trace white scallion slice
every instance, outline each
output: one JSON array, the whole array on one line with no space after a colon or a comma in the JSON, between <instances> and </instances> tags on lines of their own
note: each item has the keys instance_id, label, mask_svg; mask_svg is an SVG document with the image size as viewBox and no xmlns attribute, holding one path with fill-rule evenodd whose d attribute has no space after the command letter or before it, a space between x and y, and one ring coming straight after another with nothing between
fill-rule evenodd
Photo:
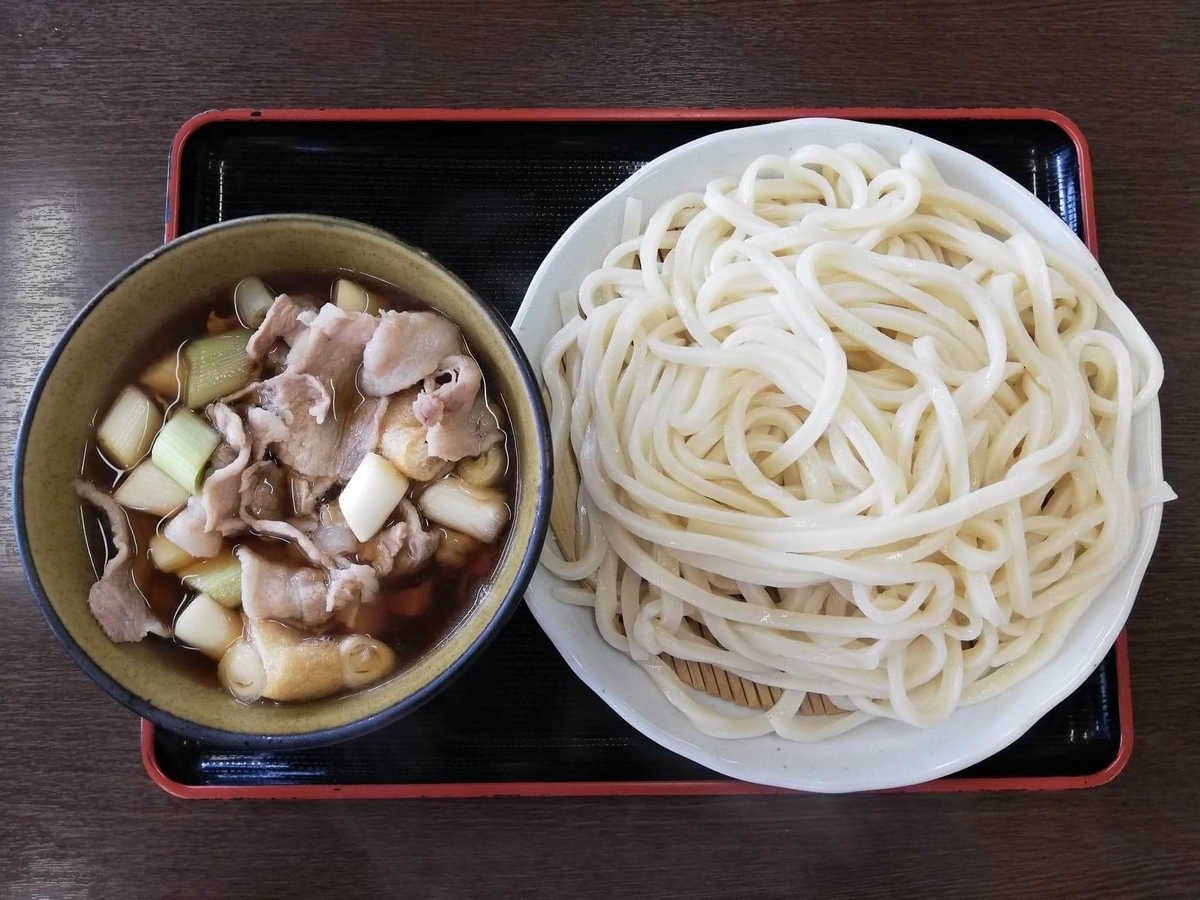
<instances>
[{"instance_id":1,"label":"white scallion slice","mask_svg":"<svg viewBox=\"0 0 1200 900\"><path fill-rule=\"evenodd\" d=\"M177 640L202 652L214 660L221 660L227 649L242 635L242 620L239 614L218 603L207 595L202 593L193 598L176 618L174 632Z\"/></svg>"},{"instance_id":2,"label":"white scallion slice","mask_svg":"<svg viewBox=\"0 0 1200 900\"><path fill-rule=\"evenodd\" d=\"M132 470L119 485L113 495L116 502L129 509L142 511L161 516L167 516L187 503L189 493L170 476L164 472L150 460L145 460Z\"/></svg>"},{"instance_id":3,"label":"white scallion slice","mask_svg":"<svg viewBox=\"0 0 1200 900\"><path fill-rule=\"evenodd\" d=\"M486 543L494 541L509 520L509 509L503 495L498 491L469 484L456 476L449 476L428 486L419 498L417 505L427 519Z\"/></svg>"},{"instance_id":4,"label":"white scallion slice","mask_svg":"<svg viewBox=\"0 0 1200 900\"><path fill-rule=\"evenodd\" d=\"M162 412L140 389L128 385L120 393L97 429L97 443L106 456L122 469L129 469L138 463L148 452L163 421Z\"/></svg>"},{"instance_id":5,"label":"white scallion slice","mask_svg":"<svg viewBox=\"0 0 1200 900\"><path fill-rule=\"evenodd\" d=\"M205 421L189 410L179 408L160 430L151 452L152 461L190 493L198 493L208 461L221 442L220 434Z\"/></svg>"},{"instance_id":6,"label":"white scallion slice","mask_svg":"<svg viewBox=\"0 0 1200 900\"><path fill-rule=\"evenodd\" d=\"M381 308L377 297L357 283L348 279L341 278L335 281L332 293L333 303L344 311L364 313L375 315L379 314Z\"/></svg>"},{"instance_id":7,"label":"white scallion slice","mask_svg":"<svg viewBox=\"0 0 1200 900\"><path fill-rule=\"evenodd\" d=\"M250 276L241 280L234 288L234 306L236 314L242 325L248 328L256 328L261 325L275 298L269 287L258 277Z\"/></svg>"},{"instance_id":8,"label":"white scallion slice","mask_svg":"<svg viewBox=\"0 0 1200 900\"><path fill-rule=\"evenodd\" d=\"M397 471L394 466L378 454L368 452L338 498L342 514L350 528L359 541L366 541L377 533L403 498L408 488L408 479Z\"/></svg>"},{"instance_id":9,"label":"white scallion slice","mask_svg":"<svg viewBox=\"0 0 1200 900\"><path fill-rule=\"evenodd\" d=\"M149 556L153 565L163 573L174 574L196 563L196 559L180 547L161 534L155 534L149 541Z\"/></svg>"}]
</instances>

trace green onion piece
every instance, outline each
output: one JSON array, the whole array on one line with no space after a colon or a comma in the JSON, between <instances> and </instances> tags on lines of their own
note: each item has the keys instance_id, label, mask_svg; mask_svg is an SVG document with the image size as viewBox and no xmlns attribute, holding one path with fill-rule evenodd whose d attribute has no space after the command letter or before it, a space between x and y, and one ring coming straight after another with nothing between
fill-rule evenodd
<instances>
[{"instance_id":1,"label":"green onion piece","mask_svg":"<svg viewBox=\"0 0 1200 900\"><path fill-rule=\"evenodd\" d=\"M261 325L275 298L269 287L259 278L251 276L241 280L234 288L234 306L235 312L242 325L248 328L256 328Z\"/></svg>"},{"instance_id":2,"label":"green onion piece","mask_svg":"<svg viewBox=\"0 0 1200 900\"><path fill-rule=\"evenodd\" d=\"M183 506L188 499L189 493L150 460L145 460L130 472L117 488L113 496L119 504L129 509L143 511L164 517Z\"/></svg>"},{"instance_id":3,"label":"green onion piece","mask_svg":"<svg viewBox=\"0 0 1200 900\"><path fill-rule=\"evenodd\" d=\"M197 563L182 570L179 575L184 585L191 589L208 595L225 607L235 609L241 606L241 564L232 553L226 553L215 558Z\"/></svg>"},{"instance_id":4,"label":"green onion piece","mask_svg":"<svg viewBox=\"0 0 1200 900\"><path fill-rule=\"evenodd\" d=\"M188 344L183 353L187 366L187 378L185 388L185 404L192 409L205 406L212 401L241 389L250 383L256 372L256 363L246 352L246 345L251 335L249 330L239 329L225 333L195 340Z\"/></svg>"},{"instance_id":5,"label":"green onion piece","mask_svg":"<svg viewBox=\"0 0 1200 900\"><path fill-rule=\"evenodd\" d=\"M110 460L123 469L130 469L145 456L163 422L162 412L144 393L135 387L127 386L120 393L97 429L97 442L100 448Z\"/></svg>"},{"instance_id":6,"label":"green onion piece","mask_svg":"<svg viewBox=\"0 0 1200 900\"><path fill-rule=\"evenodd\" d=\"M151 460L163 471L169 475L182 487L194 495L199 491L208 460L221 442L220 435L201 418L189 410L180 409L174 413L160 431L151 451Z\"/></svg>"}]
</instances>

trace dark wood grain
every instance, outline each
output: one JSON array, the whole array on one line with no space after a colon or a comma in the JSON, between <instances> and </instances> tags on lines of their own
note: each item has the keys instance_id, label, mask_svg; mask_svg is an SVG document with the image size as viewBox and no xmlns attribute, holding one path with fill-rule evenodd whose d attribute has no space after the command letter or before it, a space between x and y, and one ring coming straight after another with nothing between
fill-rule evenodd
<instances>
[{"instance_id":1,"label":"dark wood grain","mask_svg":"<svg viewBox=\"0 0 1200 900\"><path fill-rule=\"evenodd\" d=\"M1195 897L1199 882L1200 616L1196 614L1199 454L1200 326L1195 250L1200 231L1200 90L1200 6L1193 2L934 2L581 2L440 2L165 3L160 0L8 0L0 9L0 438L5 485L20 412L42 359L69 318L111 275L160 240L167 147L180 122L201 109L220 106L582 105L1045 106L1062 110L1082 126L1093 150L1103 263L1118 291L1140 316L1166 357L1167 382L1162 394L1166 472L1182 498L1167 509L1159 545L1129 627L1138 742L1129 769L1107 788L1056 794L290 803L184 803L153 787L138 762L136 719L102 696L61 652L31 601L12 546L10 496L3 494L0 559L0 896L98 898L357 895L607 897Z\"/></svg>"}]
</instances>

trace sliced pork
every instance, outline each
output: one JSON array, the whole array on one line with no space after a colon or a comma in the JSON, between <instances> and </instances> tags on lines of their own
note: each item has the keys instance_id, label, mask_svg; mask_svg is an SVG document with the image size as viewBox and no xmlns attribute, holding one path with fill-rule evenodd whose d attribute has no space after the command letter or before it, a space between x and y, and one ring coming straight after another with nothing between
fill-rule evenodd
<instances>
[{"instance_id":1,"label":"sliced pork","mask_svg":"<svg viewBox=\"0 0 1200 900\"><path fill-rule=\"evenodd\" d=\"M318 522L312 534L312 539L323 551L331 556L349 556L359 553L359 542L342 515L338 503L330 503L323 506L318 515Z\"/></svg>"},{"instance_id":2,"label":"sliced pork","mask_svg":"<svg viewBox=\"0 0 1200 900\"><path fill-rule=\"evenodd\" d=\"M420 424L427 428L426 445L430 456L452 461L481 454L504 438L499 425L480 392L482 373L476 361L469 355L452 355L440 361L437 369L425 378L423 389L413 403L413 414Z\"/></svg>"},{"instance_id":3,"label":"sliced pork","mask_svg":"<svg viewBox=\"0 0 1200 900\"><path fill-rule=\"evenodd\" d=\"M246 519L251 531L257 534L276 538L293 543L313 565L330 570L336 566L336 561L328 554L324 553L298 524L287 520L260 520Z\"/></svg>"},{"instance_id":4,"label":"sliced pork","mask_svg":"<svg viewBox=\"0 0 1200 900\"><path fill-rule=\"evenodd\" d=\"M397 559L404 550L410 527L402 520L381 531L368 541L359 546L359 554L365 558L370 559L372 567L379 575L386 577L391 575Z\"/></svg>"},{"instance_id":5,"label":"sliced pork","mask_svg":"<svg viewBox=\"0 0 1200 900\"><path fill-rule=\"evenodd\" d=\"M283 519L286 515L285 473L277 463L265 459L248 467L243 473L241 479L239 516L244 520L274 520Z\"/></svg>"},{"instance_id":6,"label":"sliced pork","mask_svg":"<svg viewBox=\"0 0 1200 900\"><path fill-rule=\"evenodd\" d=\"M326 607L326 585L325 574L321 569L280 563L265 558L247 547L241 547L236 552L241 568L241 589L243 610L251 619L271 619L296 622L309 627L325 623L331 616Z\"/></svg>"},{"instance_id":7,"label":"sliced pork","mask_svg":"<svg viewBox=\"0 0 1200 900\"><path fill-rule=\"evenodd\" d=\"M330 387L335 397L350 393L357 373L364 360L364 351L379 325L379 320L369 314L347 312L331 304L325 304L295 341L287 358L287 372L314 375L324 384Z\"/></svg>"},{"instance_id":8,"label":"sliced pork","mask_svg":"<svg viewBox=\"0 0 1200 900\"><path fill-rule=\"evenodd\" d=\"M246 412L256 455L269 449L284 464L305 478L347 481L367 453L378 443L382 420L386 410L387 398L360 398L355 382L365 348L379 321L370 315L346 312L327 304L312 320L288 353L287 371L256 386L257 405Z\"/></svg>"},{"instance_id":9,"label":"sliced pork","mask_svg":"<svg viewBox=\"0 0 1200 900\"><path fill-rule=\"evenodd\" d=\"M259 456L259 449L272 451L281 462L300 474L309 477L325 477L334 468L341 431L334 419L329 428L321 428L330 418L332 401L329 393L317 378L311 375L286 372L258 385L259 406L247 410L247 418L254 443L255 457Z\"/></svg>"},{"instance_id":10,"label":"sliced pork","mask_svg":"<svg viewBox=\"0 0 1200 900\"><path fill-rule=\"evenodd\" d=\"M310 479L293 473L290 477L289 481L292 509L295 514L302 517L311 515L316 512L318 503L337 481L332 478L324 478Z\"/></svg>"},{"instance_id":11,"label":"sliced pork","mask_svg":"<svg viewBox=\"0 0 1200 900\"><path fill-rule=\"evenodd\" d=\"M251 459L251 444L240 417L225 404L217 402L210 405L208 415L224 442L219 452L222 462L204 481L200 496L205 512L205 530L218 532L225 537L230 537L245 531L245 524L240 516L242 476Z\"/></svg>"},{"instance_id":12,"label":"sliced pork","mask_svg":"<svg viewBox=\"0 0 1200 900\"><path fill-rule=\"evenodd\" d=\"M361 547L359 555L372 560L372 567L382 577L398 577L413 574L424 566L436 552L441 536L440 532L425 529L418 511L410 501L403 500L400 507L401 521L381 532Z\"/></svg>"},{"instance_id":13,"label":"sliced pork","mask_svg":"<svg viewBox=\"0 0 1200 900\"><path fill-rule=\"evenodd\" d=\"M379 598L379 580L372 566L354 563L328 572L327 610L334 613L361 603L376 603Z\"/></svg>"},{"instance_id":14,"label":"sliced pork","mask_svg":"<svg viewBox=\"0 0 1200 900\"><path fill-rule=\"evenodd\" d=\"M482 394L477 394L470 405L453 411L444 409L440 421L428 430L426 439L429 455L448 460L455 461L472 456L478 456L502 441L504 436L496 417L485 401Z\"/></svg>"},{"instance_id":15,"label":"sliced pork","mask_svg":"<svg viewBox=\"0 0 1200 900\"><path fill-rule=\"evenodd\" d=\"M312 374L295 372L289 370L257 385L257 393L260 408L272 413L287 427L292 427L294 415L302 414L317 424L323 424L334 412L334 394L321 379ZM290 433L278 433L274 440L280 442L287 442L291 437Z\"/></svg>"},{"instance_id":16,"label":"sliced pork","mask_svg":"<svg viewBox=\"0 0 1200 900\"><path fill-rule=\"evenodd\" d=\"M255 406L249 408L246 412L246 426L252 440L252 458L256 460L262 460L266 454L269 445L286 440L289 434L287 426L278 415L260 407Z\"/></svg>"},{"instance_id":17,"label":"sliced pork","mask_svg":"<svg viewBox=\"0 0 1200 900\"><path fill-rule=\"evenodd\" d=\"M269 308L262 323L251 337L247 345L247 353L256 360L260 360L281 340L291 347L307 327L304 319L311 319L315 313L310 305L303 303L298 303L286 294L280 294Z\"/></svg>"},{"instance_id":18,"label":"sliced pork","mask_svg":"<svg viewBox=\"0 0 1200 900\"><path fill-rule=\"evenodd\" d=\"M226 467L234 461L238 454L228 443L222 443L214 453L210 460L210 464L214 470Z\"/></svg>"},{"instance_id":19,"label":"sliced pork","mask_svg":"<svg viewBox=\"0 0 1200 900\"><path fill-rule=\"evenodd\" d=\"M262 384L263 407L248 410L248 418L256 446L268 449L285 465L300 475L315 481L327 479L342 483L348 480L367 453L377 445L387 404L386 398L367 398L350 410L319 418L313 415L315 394L311 389L314 382L310 376L292 376L286 373Z\"/></svg>"},{"instance_id":20,"label":"sliced pork","mask_svg":"<svg viewBox=\"0 0 1200 900\"><path fill-rule=\"evenodd\" d=\"M342 434L342 438L336 457L334 476L338 481L347 481L362 462L364 457L378 445L388 402L387 397L375 399L363 399L350 415Z\"/></svg>"},{"instance_id":21,"label":"sliced pork","mask_svg":"<svg viewBox=\"0 0 1200 900\"><path fill-rule=\"evenodd\" d=\"M473 403L482 383L482 373L477 363L472 357L464 355L452 355L440 361L437 369L424 379L424 388L413 403L413 411L417 420L428 428L439 424L446 413L452 413Z\"/></svg>"},{"instance_id":22,"label":"sliced pork","mask_svg":"<svg viewBox=\"0 0 1200 900\"><path fill-rule=\"evenodd\" d=\"M287 518L290 512L286 484L286 475L278 464L271 461L264 461L248 466L242 478L239 516L252 533L292 542L314 566L326 569L336 567L336 562L332 555L324 552L309 536L316 523L315 517L296 519Z\"/></svg>"},{"instance_id":23,"label":"sliced pork","mask_svg":"<svg viewBox=\"0 0 1200 900\"><path fill-rule=\"evenodd\" d=\"M426 564L433 556L439 544L440 532L425 529L416 507L405 499L399 508L399 520L367 541L359 542L345 522L336 503L326 505L321 509L318 522L309 535L323 552L341 560L353 556L369 562L380 578L399 577L414 573Z\"/></svg>"},{"instance_id":24,"label":"sliced pork","mask_svg":"<svg viewBox=\"0 0 1200 900\"><path fill-rule=\"evenodd\" d=\"M408 574L424 566L433 556L440 544L442 532L424 527L419 512L412 502L406 500L401 503L401 512L405 521L409 528L404 551L395 562L391 575Z\"/></svg>"},{"instance_id":25,"label":"sliced pork","mask_svg":"<svg viewBox=\"0 0 1200 900\"><path fill-rule=\"evenodd\" d=\"M462 351L462 337L457 327L443 316L429 312L405 312L385 311L363 354L363 365L360 381L364 393L373 396L384 396L395 393L420 382L436 370L443 359Z\"/></svg>"},{"instance_id":26,"label":"sliced pork","mask_svg":"<svg viewBox=\"0 0 1200 900\"><path fill-rule=\"evenodd\" d=\"M324 624L340 612L363 602L373 603L377 600L379 591L378 579L370 567L358 564L327 570L268 559L248 547L241 547L236 551L241 567L242 606L247 616L253 619L272 619L311 627Z\"/></svg>"},{"instance_id":27,"label":"sliced pork","mask_svg":"<svg viewBox=\"0 0 1200 900\"><path fill-rule=\"evenodd\" d=\"M149 609L142 593L134 580L132 566L135 550L133 537L125 511L111 496L83 479L75 479L74 486L77 495L98 510L106 521L116 553L106 564L100 578L89 590L88 600L91 613L111 641L118 642L137 642L148 633L170 638L172 630Z\"/></svg>"},{"instance_id":28,"label":"sliced pork","mask_svg":"<svg viewBox=\"0 0 1200 900\"><path fill-rule=\"evenodd\" d=\"M198 558L213 558L221 552L222 536L218 531L208 531L206 526L208 514L201 496L193 496L188 499L186 506L162 527L164 536L192 556Z\"/></svg>"}]
</instances>

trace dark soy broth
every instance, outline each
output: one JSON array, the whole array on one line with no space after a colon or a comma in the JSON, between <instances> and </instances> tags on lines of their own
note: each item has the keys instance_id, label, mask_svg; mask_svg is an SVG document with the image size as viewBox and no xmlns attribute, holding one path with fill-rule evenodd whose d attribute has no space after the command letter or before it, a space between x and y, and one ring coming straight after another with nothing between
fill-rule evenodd
<instances>
[{"instance_id":1,"label":"dark soy broth","mask_svg":"<svg viewBox=\"0 0 1200 900\"><path fill-rule=\"evenodd\" d=\"M432 560L416 574L380 578L380 603L386 611L382 625L367 631L352 631L335 619L312 633L329 634L367 633L387 644L398 657L392 675L403 672L441 642L455 629L486 589L498 559L509 539L510 524L491 544L480 544L463 565L452 567ZM211 327L239 328L231 285L194 304L151 339L144 342L119 365L112 379L112 387L94 420L97 425L124 385L137 384L139 374L165 355L180 349L187 342L216 332ZM125 508L135 543L134 579L148 606L163 621L171 624L193 593L174 576L157 570L147 555L148 544L169 518ZM285 293L297 300L309 300L316 308L330 301L331 287L338 277L350 277L377 297L383 310L437 311L387 283L354 273L338 272L315 273L277 272L260 275L275 295ZM274 561L312 566L293 543L247 532L226 542L231 550L247 545L261 556ZM80 475L111 494L128 474L106 458L93 439L88 441L81 464ZM113 551L101 518L87 503L82 506L84 536L98 574ZM506 471L497 489L503 493L511 510L514 493L512 439L505 420L502 429ZM489 392L486 370L481 388L486 400L504 410L502 396ZM163 413L168 413L177 405L152 394ZM336 398L333 415L341 415L353 410L340 408L347 400ZM429 597L426 603L411 600L423 586ZM178 653L199 656L192 648L176 643ZM422 519L424 529L445 530ZM335 498L341 487L336 485L327 496Z\"/></svg>"}]
</instances>

